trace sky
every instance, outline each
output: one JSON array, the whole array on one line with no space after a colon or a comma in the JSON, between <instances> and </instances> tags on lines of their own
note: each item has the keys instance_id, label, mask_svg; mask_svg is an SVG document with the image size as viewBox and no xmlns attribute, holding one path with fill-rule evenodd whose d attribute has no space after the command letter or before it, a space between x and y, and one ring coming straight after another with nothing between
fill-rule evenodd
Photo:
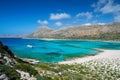
<instances>
[{"instance_id":1,"label":"sky","mask_svg":"<svg viewBox=\"0 0 120 80\"><path fill-rule=\"evenodd\" d=\"M68 26L87 25L96 24L100 24L102 25L107 24L113 22L120 22L120 0L0 0L0 34L9 34L13 35L16 34L27 34L31 33L41 26L48 26L51 28L57 29Z\"/></svg>"}]
</instances>

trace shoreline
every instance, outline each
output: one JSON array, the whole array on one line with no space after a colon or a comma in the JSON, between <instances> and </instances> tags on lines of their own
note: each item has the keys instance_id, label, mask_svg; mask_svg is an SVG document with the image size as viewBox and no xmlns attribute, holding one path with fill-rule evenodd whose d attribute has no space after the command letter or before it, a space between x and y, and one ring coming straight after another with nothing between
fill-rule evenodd
<instances>
[{"instance_id":1,"label":"shoreline","mask_svg":"<svg viewBox=\"0 0 120 80\"><path fill-rule=\"evenodd\" d=\"M69 60L58 62L58 64L66 64L70 65L75 64L80 64L86 62L88 62L92 60L105 59L111 59L118 58L116 59L120 58L120 50L111 50L101 49L97 49L103 52L101 52L93 56L89 56L78 58L76 58Z\"/></svg>"},{"instance_id":2,"label":"shoreline","mask_svg":"<svg viewBox=\"0 0 120 80\"><path fill-rule=\"evenodd\" d=\"M94 60L96 61L96 60L102 60L102 59L120 59L120 50L107 50L107 49L96 49L100 51L100 52L94 55L84 56L84 57L77 57L72 59L63 60L63 61L57 62L57 64L67 64L67 65L81 64L82 63L88 62ZM21 58L22 60L32 64L37 64L37 63L40 63L42 61L36 60L36 59L30 59L30 58ZM43 63L45 63L43 62ZM56 63L55 64L56 64Z\"/></svg>"},{"instance_id":3,"label":"shoreline","mask_svg":"<svg viewBox=\"0 0 120 80\"><path fill-rule=\"evenodd\" d=\"M36 64L40 62L39 60L28 58L19 58L26 62L30 63L31 64Z\"/></svg>"},{"instance_id":4,"label":"shoreline","mask_svg":"<svg viewBox=\"0 0 120 80\"><path fill-rule=\"evenodd\" d=\"M70 40L81 41L85 40L83 41L95 41L108 42L115 42L120 43L120 41L118 40L99 40L95 39L97 40L87 39L60 39L48 38L28 38L20 37L16 37L15 38L26 39L30 39L43 40L49 41L60 40ZM1 38L14 38L14 37L0 37Z\"/></svg>"},{"instance_id":5,"label":"shoreline","mask_svg":"<svg viewBox=\"0 0 120 80\"><path fill-rule=\"evenodd\" d=\"M117 41L113 40L98 40L86 39L60 39L48 38L20 38L23 39L30 39L43 40L49 41L60 40L70 40L81 41L85 40L83 41L95 41L108 42L115 42L120 43L120 41L116 40Z\"/></svg>"}]
</instances>

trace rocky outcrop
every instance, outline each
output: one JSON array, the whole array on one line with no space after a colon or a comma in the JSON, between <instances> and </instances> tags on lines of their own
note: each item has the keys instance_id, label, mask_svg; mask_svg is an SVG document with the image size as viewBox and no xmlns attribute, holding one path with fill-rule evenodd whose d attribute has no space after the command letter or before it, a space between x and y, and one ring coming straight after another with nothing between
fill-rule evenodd
<instances>
[{"instance_id":1,"label":"rocky outcrop","mask_svg":"<svg viewBox=\"0 0 120 80\"><path fill-rule=\"evenodd\" d=\"M16 57L15 56L12 52L8 47L3 45L1 41L0 44L0 80L36 80L36 78L31 74L33 73L30 74L29 72L31 71L26 72L28 71L24 69L31 68L28 70L32 69L34 72L34 68L32 68L32 66L28 63L24 61L23 61L20 59ZM22 66L22 69L20 66L23 64L28 66L26 67L27 66ZM16 66L16 65L21 65L17 67ZM25 71L22 71L23 70Z\"/></svg>"},{"instance_id":2,"label":"rocky outcrop","mask_svg":"<svg viewBox=\"0 0 120 80\"><path fill-rule=\"evenodd\" d=\"M8 47L3 45L1 41L0 43L0 63L5 65L11 67L16 63L18 62L14 59L15 58L13 53L10 51Z\"/></svg>"},{"instance_id":3,"label":"rocky outcrop","mask_svg":"<svg viewBox=\"0 0 120 80\"><path fill-rule=\"evenodd\" d=\"M1 76L0 74L0 80L8 80L9 79L6 74L2 74Z\"/></svg>"},{"instance_id":4,"label":"rocky outcrop","mask_svg":"<svg viewBox=\"0 0 120 80\"><path fill-rule=\"evenodd\" d=\"M33 76L30 76L30 74L26 72L18 70L16 70L19 74L20 72L21 78L19 79L24 80L35 80L37 79Z\"/></svg>"}]
</instances>

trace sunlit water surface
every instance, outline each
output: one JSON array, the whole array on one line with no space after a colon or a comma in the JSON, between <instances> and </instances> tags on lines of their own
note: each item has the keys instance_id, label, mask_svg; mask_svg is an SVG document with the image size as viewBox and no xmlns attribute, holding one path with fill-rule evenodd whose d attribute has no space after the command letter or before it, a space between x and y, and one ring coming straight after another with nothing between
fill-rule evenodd
<instances>
[{"instance_id":1,"label":"sunlit water surface","mask_svg":"<svg viewBox=\"0 0 120 80\"><path fill-rule=\"evenodd\" d=\"M88 55L93 55L99 52L100 51L96 50L96 48L105 49L115 49L120 50L120 43L118 42L108 42L96 41L92 41L76 40L49 40L51 41L45 40L29 39L12 38L0 38L0 42L1 41L11 49L16 56L23 58L28 58L35 59L39 60L43 62L57 62L67 59L76 57L80 57ZM28 45L32 45L33 47L34 48L30 48L26 46Z\"/></svg>"}]
</instances>

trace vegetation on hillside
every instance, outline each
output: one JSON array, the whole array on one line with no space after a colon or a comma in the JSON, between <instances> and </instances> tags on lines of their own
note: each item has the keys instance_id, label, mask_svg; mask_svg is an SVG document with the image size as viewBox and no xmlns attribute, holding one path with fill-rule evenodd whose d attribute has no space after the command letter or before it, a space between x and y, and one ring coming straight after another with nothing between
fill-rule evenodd
<instances>
[{"instance_id":1,"label":"vegetation on hillside","mask_svg":"<svg viewBox=\"0 0 120 80\"><path fill-rule=\"evenodd\" d=\"M76 35L69 37L66 38L68 39L84 39L97 40L114 40L112 41L116 40L114 41L120 41L120 33L114 33L110 32L112 33L106 33L102 34L102 33L97 35L91 36L86 36L88 35L84 36L74 36Z\"/></svg>"},{"instance_id":2,"label":"vegetation on hillside","mask_svg":"<svg viewBox=\"0 0 120 80\"><path fill-rule=\"evenodd\" d=\"M20 76L16 71L14 68L6 66L7 65L1 65L0 63L0 75L4 74L7 75L8 79L11 80L20 80Z\"/></svg>"},{"instance_id":3,"label":"vegetation on hillside","mask_svg":"<svg viewBox=\"0 0 120 80\"><path fill-rule=\"evenodd\" d=\"M21 76L19 72L16 70L18 70L26 72L31 75L36 76L38 75L38 72L34 69L33 65L30 64L14 56L14 55L8 47L3 45L1 41L0 44L0 80L5 80L3 79L8 80L20 80Z\"/></svg>"},{"instance_id":4,"label":"vegetation on hillside","mask_svg":"<svg viewBox=\"0 0 120 80\"><path fill-rule=\"evenodd\" d=\"M117 23L114 23L106 25L96 25L84 26L72 27L68 27L57 30L53 30L47 27L41 27L36 31L26 37L33 38L47 38L62 39L85 39L100 40L120 40L120 24L119 22L115 22Z\"/></svg>"},{"instance_id":5,"label":"vegetation on hillside","mask_svg":"<svg viewBox=\"0 0 120 80\"><path fill-rule=\"evenodd\" d=\"M36 65L36 70L38 70L40 75L39 79L46 80L115 80L120 79L120 67L119 63L120 64L119 60L115 59L110 60L106 59L101 59L103 60L96 60L95 62L95 60L84 63L71 65L57 64L44 63L40 63Z\"/></svg>"}]
</instances>

